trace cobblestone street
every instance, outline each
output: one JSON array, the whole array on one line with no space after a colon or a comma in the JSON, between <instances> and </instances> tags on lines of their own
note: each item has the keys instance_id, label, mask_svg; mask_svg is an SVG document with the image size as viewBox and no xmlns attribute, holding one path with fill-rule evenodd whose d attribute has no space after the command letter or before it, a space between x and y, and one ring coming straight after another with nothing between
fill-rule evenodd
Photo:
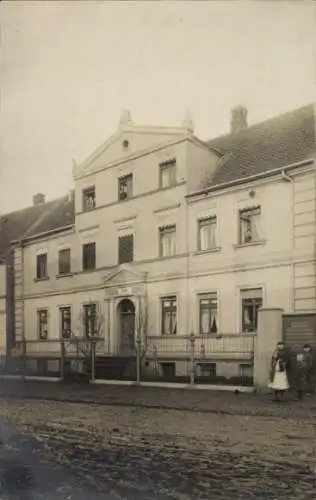
<instances>
[{"instance_id":1,"label":"cobblestone street","mask_svg":"<svg viewBox=\"0 0 316 500\"><path fill-rule=\"evenodd\" d=\"M36 440L42 464L46 461L56 467L61 466L76 478L77 488L81 481L85 488L95 488L91 498L97 498L98 492L103 498L116 499L236 499L289 499L313 500L316 495L316 422L312 415L303 419L293 416L286 417L210 414L191 411L132 407L102 406L73 403L3 399L0 412L1 418L12 422L21 437ZM69 492L69 481L61 488L66 488L65 499L90 498L90 493L79 497L76 491Z\"/></svg>"}]
</instances>

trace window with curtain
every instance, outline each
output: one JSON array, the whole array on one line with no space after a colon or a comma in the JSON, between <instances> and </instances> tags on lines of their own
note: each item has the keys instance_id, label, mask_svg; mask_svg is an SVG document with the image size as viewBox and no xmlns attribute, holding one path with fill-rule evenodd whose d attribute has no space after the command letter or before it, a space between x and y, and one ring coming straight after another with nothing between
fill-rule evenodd
<instances>
[{"instance_id":1,"label":"window with curtain","mask_svg":"<svg viewBox=\"0 0 316 500\"><path fill-rule=\"evenodd\" d=\"M96 187L92 186L88 188L87 188L82 191L82 205L83 211L89 211L95 208L96 206L96 201L95 188Z\"/></svg>"},{"instance_id":2,"label":"window with curtain","mask_svg":"<svg viewBox=\"0 0 316 500\"><path fill-rule=\"evenodd\" d=\"M43 253L36 256L36 278L39 279L47 278L47 253Z\"/></svg>"},{"instance_id":3,"label":"window with curtain","mask_svg":"<svg viewBox=\"0 0 316 500\"><path fill-rule=\"evenodd\" d=\"M217 217L209 217L209 218L198 220L199 228L199 250L202 251L216 248L216 239Z\"/></svg>"},{"instance_id":4,"label":"window with curtain","mask_svg":"<svg viewBox=\"0 0 316 500\"><path fill-rule=\"evenodd\" d=\"M125 176L118 179L118 196L120 201L125 200L133 197L133 175L129 174Z\"/></svg>"},{"instance_id":5,"label":"window with curtain","mask_svg":"<svg viewBox=\"0 0 316 500\"><path fill-rule=\"evenodd\" d=\"M206 294L200 295L199 300L199 320L200 325L199 329L200 335L207 335L214 334L218 333L218 302L216 293Z\"/></svg>"},{"instance_id":6,"label":"window with curtain","mask_svg":"<svg viewBox=\"0 0 316 500\"><path fill-rule=\"evenodd\" d=\"M174 159L167 162L160 164L160 188L165 188L174 186L176 183L176 160Z\"/></svg>"},{"instance_id":7,"label":"window with curtain","mask_svg":"<svg viewBox=\"0 0 316 500\"><path fill-rule=\"evenodd\" d=\"M97 334L97 304L93 303L88 304L84 305L83 309L84 315L84 333L86 338L90 338Z\"/></svg>"},{"instance_id":8,"label":"window with curtain","mask_svg":"<svg viewBox=\"0 0 316 500\"><path fill-rule=\"evenodd\" d=\"M42 309L37 311L37 318L38 336L40 340L46 340L48 337L48 310L46 309Z\"/></svg>"},{"instance_id":9,"label":"window with curtain","mask_svg":"<svg viewBox=\"0 0 316 500\"><path fill-rule=\"evenodd\" d=\"M166 297L161 300L161 320L162 318L161 331L162 335L175 335L177 332L177 302L176 297L172 296L170 297Z\"/></svg>"},{"instance_id":10,"label":"window with curtain","mask_svg":"<svg viewBox=\"0 0 316 500\"><path fill-rule=\"evenodd\" d=\"M258 325L258 311L262 306L263 302L262 293L262 289L250 289L246 290L241 290L241 299L242 321L242 332L256 332Z\"/></svg>"},{"instance_id":11,"label":"window with curtain","mask_svg":"<svg viewBox=\"0 0 316 500\"><path fill-rule=\"evenodd\" d=\"M61 337L65 339L66 339L70 338L71 334L71 307L69 306L64 306L66 307L62 307L59 309L60 315L60 321Z\"/></svg>"},{"instance_id":12,"label":"window with curtain","mask_svg":"<svg viewBox=\"0 0 316 500\"><path fill-rule=\"evenodd\" d=\"M176 225L174 225L165 227L159 229L160 237L160 256L162 257L166 257L176 255Z\"/></svg>"},{"instance_id":13,"label":"window with curtain","mask_svg":"<svg viewBox=\"0 0 316 500\"><path fill-rule=\"evenodd\" d=\"M241 244L255 242L260 241L262 237L261 232L261 207L255 207L250 209L245 210L241 210L239 213L240 235L239 236Z\"/></svg>"}]
</instances>

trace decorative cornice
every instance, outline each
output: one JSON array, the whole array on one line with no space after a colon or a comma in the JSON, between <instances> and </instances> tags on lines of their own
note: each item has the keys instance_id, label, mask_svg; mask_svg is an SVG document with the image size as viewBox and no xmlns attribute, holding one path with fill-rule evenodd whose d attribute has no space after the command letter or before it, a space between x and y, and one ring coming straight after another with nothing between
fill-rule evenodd
<instances>
[{"instance_id":1,"label":"decorative cornice","mask_svg":"<svg viewBox=\"0 0 316 500\"><path fill-rule=\"evenodd\" d=\"M155 214L170 210L173 210L178 208L182 205L181 204L179 201L178 203L174 204L164 207L159 208L154 210L153 213L155 213Z\"/></svg>"}]
</instances>

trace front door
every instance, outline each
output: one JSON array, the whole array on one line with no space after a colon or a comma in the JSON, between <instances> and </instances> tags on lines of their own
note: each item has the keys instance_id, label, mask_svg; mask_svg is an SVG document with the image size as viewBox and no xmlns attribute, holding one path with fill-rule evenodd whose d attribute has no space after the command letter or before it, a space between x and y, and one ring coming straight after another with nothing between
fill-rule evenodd
<instances>
[{"instance_id":1,"label":"front door","mask_svg":"<svg viewBox=\"0 0 316 500\"><path fill-rule=\"evenodd\" d=\"M135 307L132 301L128 299L123 299L118 306L119 325L120 343L120 355L125 356L130 356L135 354Z\"/></svg>"}]
</instances>

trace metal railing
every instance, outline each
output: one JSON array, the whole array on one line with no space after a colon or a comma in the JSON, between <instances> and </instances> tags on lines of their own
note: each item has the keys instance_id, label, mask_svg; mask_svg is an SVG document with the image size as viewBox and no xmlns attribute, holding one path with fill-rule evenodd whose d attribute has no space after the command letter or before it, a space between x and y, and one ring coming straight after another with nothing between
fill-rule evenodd
<instances>
[{"instance_id":1,"label":"metal railing","mask_svg":"<svg viewBox=\"0 0 316 500\"><path fill-rule=\"evenodd\" d=\"M252 357L255 349L256 337L254 334L224 334L215 336L197 336L193 335L189 336L151 336L147 337L148 346L147 351L148 356L154 353L159 357L189 357L194 345L195 356L200 358L227 357L247 359Z\"/></svg>"},{"instance_id":2,"label":"metal railing","mask_svg":"<svg viewBox=\"0 0 316 500\"><path fill-rule=\"evenodd\" d=\"M143 339L136 338L134 350L130 350L128 355L117 347L109 349L106 339L98 338L73 338L65 340L27 341L18 345L16 358L20 358L25 372L33 361L41 367L41 373L45 372L44 365L55 362L54 367L58 363L57 371L61 378L65 378L65 370L84 371L91 380L98 378L111 379L132 380L137 383L144 381L178 382L195 384L200 383L225 383L234 380L236 385L240 380L240 385L251 385L254 357L256 346L256 334L230 334L211 336L192 336L148 336ZM230 373L226 376L222 369L230 367ZM219 367L218 374L215 366Z\"/></svg>"}]
</instances>

